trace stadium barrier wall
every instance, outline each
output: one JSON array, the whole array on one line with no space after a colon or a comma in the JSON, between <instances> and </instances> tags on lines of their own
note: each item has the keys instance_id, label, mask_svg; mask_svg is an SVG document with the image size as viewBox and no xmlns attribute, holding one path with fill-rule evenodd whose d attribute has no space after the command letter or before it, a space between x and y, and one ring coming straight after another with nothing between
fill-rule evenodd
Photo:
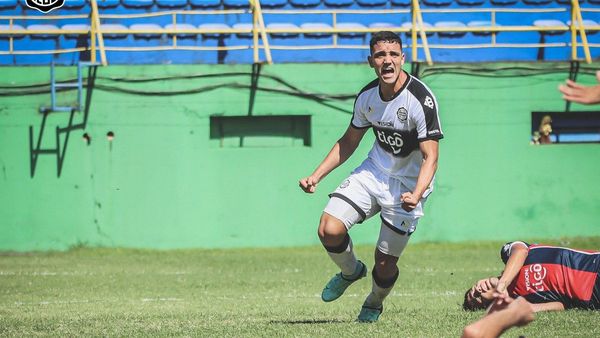
<instances>
[{"instance_id":1,"label":"stadium barrier wall","mask_svg":"<svg viewBox=\"0 0 600 338\"><path fill-rule=\"evenodd\" d=\"M330 64L289 64L263 66L258 77L253 78L251 65L222 66L112 66L98 69L86 129L70 131L61 174L58 178L56 156L41 154L31 178L29 126L37 137L43 120L38 107L49 105L50 95L38 86L49 81L49 67L8 67L0 69L0 195L0 251L64 250L77 245L168 249L295 246L319 244L315 229L328 195L365 157L375 138L370 131L352 158L323 181L314 195L306 195L298 187L298 179L311 173L349 124L354 94L375 76L366 65ZM565 105L555 87L569 75L552 71L556 64L548 64L546 74L514 77L461 75L453 72L437 73L423 78L437 96L444 135L435 190L427 202L425 213L411 241L499 240L600 235L600 191L594 187L600 181L600 147L596 144L531 146L531 111L561 111ZM310 145L272 135L239 146L239 141L211 139L210 124L214 117L288 115L310 115ZM41 148L52 148L56 143L54 128L68 124L69 113L48 114ZM378 234L379 220L377 216L351 230L355 243L373 243ZM58 67L58 79L72 79L75 75L73 67ZM579 81L595 83L592 75L580 75ZM71 100L75 92L60 94L63 101ZM13 92L33 89L28 95ZM252 101L253 79L257 89ZM76 113L74 119L82 119L82 113ZM325 94L341 97L326 99Z\"/></svg>"}]
</instances>

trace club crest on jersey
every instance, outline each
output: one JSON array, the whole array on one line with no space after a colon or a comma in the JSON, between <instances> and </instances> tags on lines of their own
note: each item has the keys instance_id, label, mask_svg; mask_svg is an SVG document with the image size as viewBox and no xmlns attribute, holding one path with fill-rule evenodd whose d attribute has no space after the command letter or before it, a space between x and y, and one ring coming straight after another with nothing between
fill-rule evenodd
<instances>
[{"instance_id":1,"label":"club crest on jersey","mask_svg":"<svg viewBox=\"0 0 600 338\"><path fill-rule=\"evenodd\" d=\"M408 112L406 108L402 107L398 109L397 114L398 119L402 122L404 122L407 120Z\"/></svg>"},{"instance_id":2,"label":"club crest on jersey","mask_svg":"<svg viewBox=\"0 0 600 338\"><path fill-rule=\"evenodd\" d=\"M26 2L27 6L33 9L36 9L41 12L46 13L52 10L59 8L63 6L65 0L26 0Z\"/></svg>"}]
</instances>

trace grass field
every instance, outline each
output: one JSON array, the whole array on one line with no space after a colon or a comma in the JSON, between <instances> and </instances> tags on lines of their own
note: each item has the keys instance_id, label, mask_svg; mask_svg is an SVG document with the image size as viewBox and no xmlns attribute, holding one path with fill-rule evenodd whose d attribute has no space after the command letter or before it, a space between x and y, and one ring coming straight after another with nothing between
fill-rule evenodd
<instances>
[{"instance_id":1,"label":"grass field","mask_svg":"<svg viewBox=\"0 0 600 338\"><path fill-rule=\"evenodd\" d=\"M270 336L323 337L458 337L466 324L481 316L483 312L469 313L460 310L464 291L474 280L498 273L502 266L498 254L501 242L452 244L410 244L400 261L401 274L395 289L385 303L386 308L379 322L374 324L359 324L354 321L364 298L370 290L370 279L364 279L352 286L342 298L327 304L320 300L321 289L336 270L321 247L271 249L201 250L150 251L140 250L79 248L64 252L0 255L0 336L178 336L239 337ZM560 313L543 313L529 326L508 331L507 337L600 337L600 312L572 310ZM581 248L600 249L600 237L543 242ZM372 246L359 246L357 252L361 259L372 265Z\"/></svg>"}]
</instances>

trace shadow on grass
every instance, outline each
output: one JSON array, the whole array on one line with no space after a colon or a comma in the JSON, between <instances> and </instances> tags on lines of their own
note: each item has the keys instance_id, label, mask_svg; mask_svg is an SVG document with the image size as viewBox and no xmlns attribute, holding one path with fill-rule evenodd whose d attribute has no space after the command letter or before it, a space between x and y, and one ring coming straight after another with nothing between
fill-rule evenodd
<instances>
[{"instance_id":1,"label":"shadow on grass","mask_svg":"<svg viewBox=\"0 0 600 338\"><path fill-rule=\"evenodd\" d=\"M301 319L299 320L273 320L268 323L273 324L327 324L342 323L346 323L351 322L347 320L333 319Z\"/></svg>"}]
</instances>

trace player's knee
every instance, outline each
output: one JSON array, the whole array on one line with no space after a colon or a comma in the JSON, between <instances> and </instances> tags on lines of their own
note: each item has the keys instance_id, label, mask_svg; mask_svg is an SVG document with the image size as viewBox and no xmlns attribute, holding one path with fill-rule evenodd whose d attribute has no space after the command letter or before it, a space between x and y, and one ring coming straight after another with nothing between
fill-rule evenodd
<instances>
[{"instance_id":1,"label":"player's knee","mask_svg":"<svg viewBox=\"0 0 600 338\"><path fill-rule=\"evenodd\" d=\"M478 338L482 336L480 331L475 325L471 324L464 328L461 338Z\"/></svg>"},{"instance_id":2,"label":"player's knee","mask_svg":"<svg viewBox=\"0 0 600 338\"><path fill-rule=\"evenodd\" d=\"M398 257L393 256L389 255L383 253L376 249L375 260L375 269L379 275L383 278L387 278L392 276L396 274L398 270L397 265Z\"/></svg>"},{"instance_id":3,"label":"player's knee","mask_svg":"<svg viewBox=\"0 0 600 338\"><path fill-rule=\"evenodd\" d=\"M347 233L347 230L341 221L337 220L335 217L325 214L321 218L318 231L318 235L322 243L328 245L333 245L338 244L343 241Z\"/></svg>"}]
</instances>

